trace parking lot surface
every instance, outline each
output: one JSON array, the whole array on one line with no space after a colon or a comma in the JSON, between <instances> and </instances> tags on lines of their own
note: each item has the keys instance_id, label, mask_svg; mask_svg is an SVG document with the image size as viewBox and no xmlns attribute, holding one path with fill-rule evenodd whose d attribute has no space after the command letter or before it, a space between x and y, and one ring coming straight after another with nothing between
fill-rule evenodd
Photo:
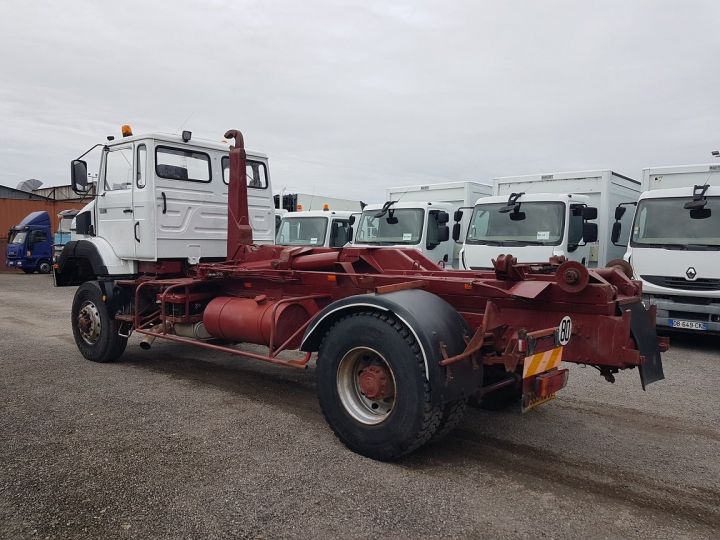
<instances>
[{"instance_id":1,"label":"parking lot surface","mask_svg":"<svg viewBox=\"0 0 720 540\"><path fill-rule=\"evenodd\" d=\"M69 314L74 288L55 289L49 276L0 273L0 538L70 538L81 537L133 538L326 537L631 538L717 538L720 534L720 339L707 336L672 336L672 348L664 357L666 379L642 391L637 371L622 372L611 386L594 369L571 366L569 385L556 400L530 413L470 411L453 435L396 463L378 463L352 453L336 440L324 421L315 397L314 370L292 370L158 340L150 351L141 350L134 335L123 357L115 364L95 364L82 359L73 342Z\"/></svg>"}]
</instances>

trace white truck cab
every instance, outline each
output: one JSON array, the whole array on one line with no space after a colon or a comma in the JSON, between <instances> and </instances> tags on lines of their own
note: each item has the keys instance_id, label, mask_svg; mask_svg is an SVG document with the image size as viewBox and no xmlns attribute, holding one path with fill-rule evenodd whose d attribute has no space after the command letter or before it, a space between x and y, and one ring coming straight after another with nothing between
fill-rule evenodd
<instances>
[{"instance_id":1,"label":"white truck cab","mask_svg":"<svg viewBox=\"0 0 720 540\"><path fill-rule=\"evenodd\" d=\"M424 202L399 202L389 201L384 204L370 204L365 207L359 217L354 223L352 246L373 247L386 247L390 246L414 248L421 252L429 259L442 266L450 266L453 259L454 243L449 241L450 233L448 225L450 214L456 208L450 203Z\"/></svg>"},{"instance_id":2,"label":"white truck cab","mask_svg":"<svg viewBox=\"0 0 720 540\"><path fill-rule=\"evenodd\" d=\"M315 211L307 211L287 212L282 216L275 239L275 244L286 246L304 246L341 248L350 240L351 220L352 211L317 210Z\"/></svg>"},{"instance_id":3,"label":"white truck cab","mask_svg":"<svg viewBox=\"0 0 720 540\"><path fill-rule=\"evenodd\" d=\"M479 211L476 205L467 235L468 241L461 253L462 268L492 268L491 260L500 254L511 254L523 262L544 262L551 256L563 256L591 267L602 267L624 255L624 248L617 247L610 241L614 209L619 204L630 204L636 202L641 190L640 182L607 169L596 170L548 173L496 178L493 183L493 199L479 199L478 204L494 204L494 211L486 214ZM523 212L527 218L520 219ZM626 229L630 222L628 217ZM511 204L514 195L516 200ZM512 210L517 207L518 213Z\"/></svg>"},{"instance_id":4,"label":"white truck cab","mask_svg":"<svg viewBox=\"0 0 720 540\"><path fill-rule=\"evenodd\" d=\"M635 278L642 280L644 298L647 305L655 305L657 309L657 326L672 329L720 333L720 165L714 164L648 168L643 170L643 191L634 213L629 242L618 243L625 226L619 221L625 215L627 206L619 206L616 212L616 222L613 228L613 240L622 246L627 245L625 260L631 264Z\"/></svg>"},{"instance_id":5,"label":"white truck cab","mask_svg":"<svg viewBox=\"0 0 720 540\"><path fill-rule=\"evenodd\" d=\"M101 149L100 165L95 198L75 216L71 239L61 253L55 269L56 285L69 285L104 276L133 276L139 274L141 266L148 269L161 264L192 265L204 260L223 260L226 254L229 160L227 143L193 140L190 131L183 132L182 136L166 134L151 134L134 136L128 126L124 126L122 138L98 145ZM248 198L254 241L258 243L272 243L275 235L274 210L267 155L248 152L247 163ZM78 158L72 164L73 187L78 193L88 192L87 163Z\"/></svg>"},{"instance_id":6,"label":"white truck cab","mask_svg":"<svg viewBox=\"0 0 720 540\"><path fill-rule=\"evenodd\" d=\"M492 260L503 254L512 254L521 262L547 261L551 256L562 256L586 264L590 254L589 242L595 241L597 236L597 225L588 223L593 218L592 209L588 212L589 197L582 195L542 193L538 194L513 194L509 197L505 196L488 197L479 199L473 209L460 259L463 269L489 269L493 267Z\"/></svg>"}]
</instances>

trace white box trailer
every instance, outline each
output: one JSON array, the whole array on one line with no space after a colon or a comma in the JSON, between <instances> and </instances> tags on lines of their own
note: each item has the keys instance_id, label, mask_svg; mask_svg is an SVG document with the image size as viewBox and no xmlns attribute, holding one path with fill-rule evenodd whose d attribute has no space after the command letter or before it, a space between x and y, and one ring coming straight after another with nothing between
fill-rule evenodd
<instances>
[{"instance_id":1,"label":"white box trailer","mask_svg":"<svg viewBox=\"0 0 720 540\"><path fill-rule=\"evenodd\" d=\"M588 197L588 206L597 208L598 240L590 245L588 266L605 266L608 261L624 257L624 247L614 246L610 240L615 208L618 204L636 202L641 192L641 182L607 169L586 171L528 175L496 178L493 184L493 195L509 197L513 193L539 194L544 193L582 195ZM626 216L623 225L625 231L619 242L624 244L629 234L628 228L631 222L631 216Z\"/></svg>"},{"instance_id":2,"label":"white box trailer","mask_svg":"<svg viewBox=\"0 0 720 540\"><path fill-rule=\"evenodd\" d=\"M478 198L492 194L492 185L471 181L458 181L453 182L394 187L386 188L386 200L399 200L403 202L445 202L454 204L458 207L472 207Z\"/></svg>"},{"instance_id":3,"label":"white box trailer","mask_svg":"<svg viewBox=\"0 0 720 540\"><path fill-rule=\"evenodd\" d=\"M345 211L360 212L361 208L360 201L326 196L319 194L293 193L286 193L282 195L282 204L278 204L280 195L275 195L275 204L276 208L283 209L289 212L323 210L326 208L332 211Z\"/></svg>"}]
</instances>

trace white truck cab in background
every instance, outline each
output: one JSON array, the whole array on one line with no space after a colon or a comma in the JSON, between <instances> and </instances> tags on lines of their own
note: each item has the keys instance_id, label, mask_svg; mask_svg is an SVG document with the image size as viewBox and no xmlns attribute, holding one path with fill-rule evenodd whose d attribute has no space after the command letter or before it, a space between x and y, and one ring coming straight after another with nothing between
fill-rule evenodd
<instances>
[{"instance_id":1,"label":"white truck cab in background","mask_svg":"<svg viewBox=\"0 0 720 540\"><path fill-rule=\"evenodd\" d=\"M657 327L705 332L720 333L720 164L702 164L680 166L647 168L643 170L643 191L635 210L631 230L625 231L626 223L619 220L634 213L626 211L628 205L617 207L613 238L621 248L628 243L620 238L631 232L625 258L630 263L635 278L643 281L643 294L646 304L657 306Z\"/></svg>"},{"instance_id":2,"label":"white truck cab in background","mask_svg":"<svg viewBox=\"0 0 720 540\"><path fill-rule=\"evenodd\" d=\"M228 143L193 140L189 130L182 135L154 134L134 136L128 126L123 126L123 137L100 145L100 167L95 198L76 215L71 238L59 256L55 271L56 285L70 285L101 277L133 276L139 274L141 267L148 269L161 264L178 266L197 263L203 260L222 260L226 257L227 215L229 171ZM247 161L248 198L254 241L258 243L273 243L275 232L274 210L267 155L248 152ZM89 191L86 162L78 159L72 162L72 187L80 193Z\"/></svg>"},{"instance_id":3,"label":"white truck cab in background","mask_svg":"<svg viewBox=\"0 0 720 540\"><path fill-rule=\"evenodd\" d=\"M353 223L352 246L373 247L404 247L416 249L424 254L429 259L442 266L451 265L454 249L454 243L450 241L450 231L448 223L455 206L450 203L422 202L399 202L389 201L383 204L366 205L361 214Z\"/></svg>"},{"instance_id":4,"label":"white truck cab in background","mask_svg":"<svg viewBox=\"0 0 720 540\"><path fill-rule=\"evenodd\" d=\"M624 248L612 245L611 233L614 210L618 204L637 201L640 191L640 182L608 170L597 170L496 178L493 185L494 196L478 200L473 209L460 259L462 269L492 269L492 260L501 254L512 254L521 262L543 262L554 256L563 256L591 267L605 266L609 261L623 257Z\"/></svg>"},{"instance_id":5,"label":"white truck cab in background","mask_svg":"<svg viewBox=\"0 0 720 540\"><path fill-rule=\"evenodd\" d=\"M354 223L353 245L412 247L420 251L434 262L444 266L457 268L460 248L449 236L449 221L457 210L463 208L471 208L476 200L491 193L493 186L471 181L457 181L453 182L392 187L386 190L386 204L366 205L358 221ZM462 226L467 227L469 216L462 221ZM381 219L376 216L387 210Z\"/></svg>"},{"instance_id":6,"label":"white truck cab in background","mask_svg":"<svg viewBox=\"0 0 720 540\"><path fill-rule=\"evenodd\" d=\"M352 211L337 211L325 210L286 212L282 217L277 232L275 240L276 245L291 246L306 246L340 248L350 241L351 219Z\"/></svg>"}]
</instances>

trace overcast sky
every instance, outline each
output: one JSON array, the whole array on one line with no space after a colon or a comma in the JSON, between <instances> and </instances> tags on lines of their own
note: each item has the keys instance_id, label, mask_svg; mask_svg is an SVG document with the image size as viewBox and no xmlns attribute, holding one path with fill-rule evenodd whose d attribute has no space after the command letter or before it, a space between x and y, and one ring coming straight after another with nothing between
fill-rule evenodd
<instances>
[{"instance_id":1,"label":"overcast sky","mask_svg":"<svg viewBox=\"0 0 720 540\"><path fill-rule=\"evenodd\" d=\"M645 166L710 162L710 151L720 147L720 1L492 1L257 1L97 1L37 2L0 0L0 183L11 186L32 176L50 185L69 183L69 161L109 134L118 135L120 124L130 123L136 133L188 129L196 136L218 139L227 128L242 129L248 148L268 153L274 188L380 201L387 186L458 180L487 181L496 176L608 167L637 179Z\"/></svg>"}]
</instances>

